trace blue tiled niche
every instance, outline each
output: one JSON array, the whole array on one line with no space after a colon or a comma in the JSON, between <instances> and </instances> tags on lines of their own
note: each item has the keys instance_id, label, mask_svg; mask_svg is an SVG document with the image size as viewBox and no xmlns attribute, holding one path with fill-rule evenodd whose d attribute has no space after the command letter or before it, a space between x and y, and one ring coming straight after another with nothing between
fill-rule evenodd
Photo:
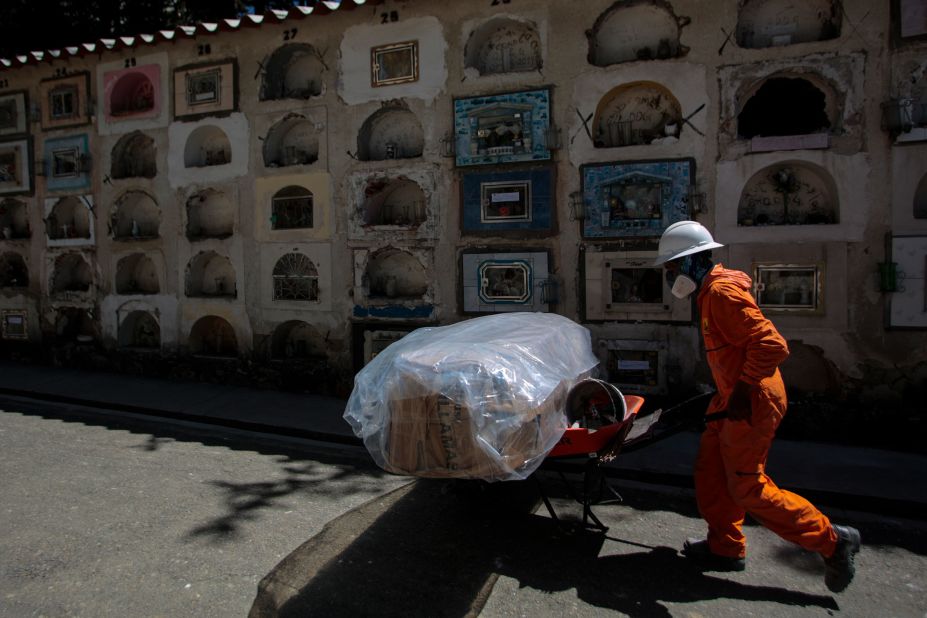
<instances>
[{"instance_id":1,"label":"blue tiled niche","mask_svg":"<svg viewBox=\"0 0 927 618\"><path fill-rule=\"evenodd\" d=\"M456 142L456 165L462 166L550 160L551 156L547 143L547 136L550 125L550 89L535 90L465 98L454 99L454 119Z\"/></svg>"},{"instance_id":2,"label":"blue tiled niche","mask_svg":"<svg viewBox=\"0 0 927 618\"><path fill-rule=\"evenodd\" d=\"M545 167L501 172L469 172L463 175L461 186L462 198L462 230L466 233L476 233L508 231L552 231L554 218L553 205L554 176L551 167Z\"/></svg>"},{"instance_id":3,"label":"blue tiled niche","mask_svg":"<svg viewBox=\"0 0 927 618\"><path fill-rule=\"evenodd\" d=\"M44 170L47 189L52 191L82 189L89 187L91 183L89 161L89 152L88 137L85 133L70 137L45 140L44 145Z\"/></svg>"}]
</instances>

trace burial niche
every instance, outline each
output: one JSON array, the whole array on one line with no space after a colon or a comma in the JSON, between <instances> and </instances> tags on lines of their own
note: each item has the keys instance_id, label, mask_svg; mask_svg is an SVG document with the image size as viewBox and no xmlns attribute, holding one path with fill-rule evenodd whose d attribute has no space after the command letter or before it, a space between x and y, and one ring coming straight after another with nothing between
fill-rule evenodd
<instances>
[{"instance_id":1,"label":"burial niche","mask_svg":"<svg viewBox=\"0 0 927 618\"><path fill-rule=\"evenodd\" d=\"M508 18L497 18L484 23L472 33L465 49L465 57L466 67L476 69L482 75L537 71L542 67L540 38L534 24L518 21Z\"/></svg>"},{"instance_id":2,"label":"burial niche","mask_svg":"<svg viewBox=\"0 0 927 618\"><path fill-rule=\"evenodd\" d=\"M377 111L364 122L357 139L358 149L357 158L362 161L378 161L394 159L413 158L422 156L424 145L424 133L421 124L414 113L402 106L388 106Z\"/></svg>"},{"instance_id":3,"label":"burial niche","mask_svg":"<svg viewBox=\"0 0 927 618\"><path fill-rule=\"evenodd\" d=\"M675 58L683 55L689 50L680 44L680 28L689 23L688 18L677 18L669 4L661 0L632 0L616 2L597 19L591 31L587 32L589 43L588 61L593 65L602 67L630 61Z\"/></svg>"},{"instance_id":4,"label":"burial niche","mask_svg":"<svg viewBox=\"0 0 927 618\"><path fill-rule=\"evenodd\" d=\"M31 232L28 217L28 211L26 203L20 200L9 198L0 200L0 240L6 240L25 239L31 237Z\"/></svg>"},{"instance_id":5,"label":"burial niche","mask_svg":"<svg viewBox=\"0 0 927 618\"><path fill-rule=\"evenodd\" d=\"M311 164L318 160L319 152L319 132L314 124L304 117L296 114L291 114L273 126L264 141L263 150L264 163L266 167L285 167Z\"/></svg>"},{"instance_id":6,"label":"burial niche","mask_svg":"<svg viewBox=\"0 0 927 618\"><path fill-rule=\"evenodd\" d=\"M232 160L232 151L229 139L225 132L219 127L212 125L198 127L192 132L187 139L184 150L184 163L186 168L208 167L229 164Z\"/></svg>"},{"instance_id":7,"label":"burial niche","mask_svg":"<svg viewBox=\"0 0 927 618\"><path fill-rule=\"evenodd\" d=\"M260 100L265 101L291 98L304 99L320 95L322 91L322 74L324 67L320 54L309 44L288 44L277 49L271 56L265 65Z\"/></svg>"},{"instance_id":8,"label":"burial niche","mask_svg":"<svg viewBox=\"0 0 927 618\"><path fill-rule=\"evenodd\" d=\"M87 239L91 238L91 219L89 206L78 197L74 196L68 196L60 199L56 202L46 220L47 233L50 240L57 240L81 238Z\"/></svg>"},{"instance_id":9,"label":"burial niche","mask_svg":"<svg viewBox=\"0 0 927 618\"><path fill-rule=\"evenodd\" d=\"M841 15L840 0L745 0L739 10L736 31L738 46L746 48L763 48L834 39L840 36L841 26Z\"/></svg>"},{"instance_id":10,"label":"burial niche","mask_svg":"<svg viewBox=\"0 0 927 618\"><path fill-rule=\"evenodd\" d=\"M426 200L424 192L418 184L404 177L391 180L378 180L369 182L365 190L366 198L362 206L363 221L365 226L386 226L417 227L426 220Z\"/></svg>"},{"instance_id":11,"label":"burial niche","mask_svg":"<svg viewBox=\"0 0 927 618\"><path fill-rule=\"evenodd\" d=\"M92 283L92 271L86 259L78 253L65 253L55 259L50 286L52 295L70 292L88 292Z\"/></svg>"},{"instance_id":12,"label":"burial niche","mask_svg":"<svg viewBox=\"0 0 927 618\"><path fill-rule=\"evenodd\" d=\"M765 136L781 136L811 134L826 131L832 127L832 118L835 114L836 101L832 91L818 80L812 81L803 77L778 76L765 79L755 90L748 94L737 119L738 135L744 139Z\"/></svg>"},{"instance_id":13,"label":"burial niche","mask_svg":"<svg viewBox=\"0 0 927 618\"><path fill-rule=\"evenodd\" d=\"M28 286L28 269L22 256L15 252L6 252L0 258L0 288L24 288Z\"/></svg>"},{"instance_id":14,"label":"burial niche","mask_svg":"<svg viewBox=\"0 0 927 618\"><path fill-rule=\"evenodd\" d=\"M921 219L927 219L927 173L921 179L917 187L914 198L913 211L914 218Z\"/></svg>"},{"instance_id":15,"label":"burial niche","mask_svg":"<svg viewBox=\"0 0 927 618\"><path fill-rule=\"evenodd\" d=\"M667 137L677 137L680 131L682 114L680 102L665 88L656 82L634 82L616 87L605 95L598 105L594 122L595 132L594 146L598 148L605 148L648 144Z\"/></svg>"},{"instance_id":16,"label":"burial niche","mask_svg":"<svg viewBox=\"0 0 927 618\"><path fill-rule=\"evenodd\" d=\"M116 293L124 295L143 294L158 294L160 290L158 274L152 259L143 253L137 253L118 259L116 271Z\"/></svg>"},{"instance_id":17,"label":"burial niche","mask_svg":"<svg viewBox=\"0 0 927 618\"><path fill-rule=\"evenodd\" d=\"M112 179L137 178L154 178L157 174L155 140L140 131L135 131L120 138L111 151L111 175Z\"/></svg>"},{"instance_id":18,"label":"burial niche","mask_svg":"<svg viewBox=\"0 0 927 618\"><path fill-rule=\"evenodd\" d=\"M222 317L214 316L206 316L199 319L192 327L188 341L190 352L196 355L226 358L233 358L237 356L238 350L237 338L234 330L230 323Z\"/></svg>"},{"instance_id":19,"label":"burial niche","mask_svg":"<svg viewBox=\"0 0 927 618\"><path fill-rule=\"evenodd\" d=\"M313 215L314 201L312 192L302 186L291 185L281 189L274 194L272 201L271 226L273 230L313 228Z\"/></svg>"},{"instance_id":20,"label":"burial niche","mask_svg":"<svg viewBox=\"0 0 927 618\"><path fill-rule=\"evenodd\" d=\"M237 291L236 273L229 259L212 251L206 251L198 254L190 260L186 268L185 277L185 287L186 297L236 298Z\"/></svg>"},{"instance_id":21,"label":"burial niche","mask_svg":"<svg viewBox=\"0 0 927 618\"><path fill-rule=\"evenodd\" d=\"M828 172L818 166L806 162L791 161L776 164L763 169L752 176L743 190L738 207L738 225L743 226L835 224L839 222L839 209L836 186Z\"/></svg>"},{"instance_id":22,"label":"burial niche","mask_svg":"<svg viewBox=\"0 0 927 618\"><path fill-rule=\"evenodd\" d=\"M126 192L116 200L111 220L111 232L115 240L143 240L157 238L159 234L160 211L153 198L143 191L131 190Z\"/></svg>"},{"instance_id":23,"label":"burial niche","mask_svg":"<svg viewBox=\"0 0 927 618\"><path fill-rule=\"evenodd\" d=\"M146 74L135 71L131 71L120 76L110 92L110 114L116 117L140 114L154 109L155 103L155 86Z\"/></svg>"},{"instance_id":24,"label":"burial niche","mask_svg":"<svg viewBox=\"0 0 927 618\"><path fill-rule=\"evenodd\" d=\"M292 320L279 325L273 332L271 347L271 357L276 360L322 358L326 357L324 340L315 328L304 321Z\"/></svg>"},{"instance_id":25,"label":"burial niche","mask_svg":"<svg viewBox=\"0 0 927 618\"><path fill-rule=\"evenodd\" d=\"M97 330L95 321L87 310L75 307L63 307L57 310L55 318L55 337L57 342L64 343L77 341L83 343L92 342L96 335Z\"/></svg>"},{"instance_id":26,"label":"burial niche","mask_svg":"<svg viewBox=\"0 0 927 618\"><path fill-rule=\"evenodd\" d=\"M135 310L126 315L119 326L118 335L118 342L120 347L126 348L149 349L156 349L160 348L161 335L158 321L151 313L141 310Z\"/></svg>"},{"instance_id":27,"label":"burial niche","mask_svg":"<svg viewBox=\"0 0 927 618\"><path fill-rule=\"evenodd\" d=\"M235 212L231 201L223 192L213 189L205 189L190 196L186 203L187 224L186 229L187 238L194 241L209 238L227 238L234 233Z\"/></svg>"},{"instance_id":28,"label":"burial niche","mask_svg":"<svg viewBox=\"0 0 927 618\"><path fill-rule=\"evenodd\" d=\"M301 253L293 252L284 255L277 262L273 270L273 299L287 301L319 301L319 285L317 268L309 258Z\"/></svg>"},{"instance_id":29,"label":"burial niche","mask_svg":"<svg viewBox=\"0 0 927 618\"><path fill-rule=\"evenodd\" d=\"M428 288L428 281L424 267L416 257L404 251L393 248L387 248L374 253L369 259L365 274L369 287L369 298L417 300L424 296Z\"/></svg>"}]
</instances>

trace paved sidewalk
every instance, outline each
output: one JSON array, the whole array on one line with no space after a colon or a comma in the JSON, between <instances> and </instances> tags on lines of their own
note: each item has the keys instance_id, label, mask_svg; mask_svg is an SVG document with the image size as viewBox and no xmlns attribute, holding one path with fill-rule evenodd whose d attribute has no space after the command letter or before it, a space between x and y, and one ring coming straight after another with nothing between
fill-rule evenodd
<instances>
[{"instance_id":1,"label":"paved sidewalk","mask_svg":"<svg viewBox=\"0 0 927 618\"><path fill-rule=\"evenodd\" d=\"M332 397L138 377L117 374L2 362L0 366L0 395L17 396L133 412L346 444L361 444L342 417L345 401ZM813 443L776 440L768 464L769 475L781 486L832 506L927 519L927 455ZM698 445L698 433L685 432L638 450L620 455L608 470L613 477L691 487L692 464Z\"/></svg>"}]
</instances>

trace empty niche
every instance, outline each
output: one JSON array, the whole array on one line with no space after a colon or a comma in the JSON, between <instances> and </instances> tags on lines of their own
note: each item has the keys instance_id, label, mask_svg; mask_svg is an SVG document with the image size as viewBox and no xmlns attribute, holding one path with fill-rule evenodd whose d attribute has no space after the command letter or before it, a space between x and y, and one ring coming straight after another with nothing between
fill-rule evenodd
<instances>
[{"instance_id":1,"label":"empty niche","mask_svg":"<svg viewBox=\"0 0 927 618\"><path fill-rule=\"evenodd\" d=\"M64 307L57 310L55 318L55 334L57 342L71 342L75 341L90 342L96 337L96 325L90 313L84 309L73 307Z\"/></svg>"},{"instance_id":2,"label":"empty niche","mask_svg":"<svg viewBox=\"0 0 927 618\"><path fill-rule=\"evenodd\" d=\"M264 163L266 167L284 167L311 164L318 160L319 152L319 132L314 124L304 117L294 114L288 116L273 126L264 141L263 152Z\"/></svg>"},{"instance_id":3,"label":"empty niche","mask_svg":"<svg viewBox=\"0 0 927 618\"><path fill-rule=\"evenodd\" d=\"M272 358L277 360L290 359L324 358L326 356L324 341L316 329L308 323L297 320L292 320L279 325L274 331L271 344L271 352Z\"/></svg>"},{"instance_id":4,"label":"empty niche","mask_svg":"<svg viewBox=\"0 0 927 618\"><path fill-rule=\"evenodd\" d=\"M317 268L309 258L301 253L293 252L284 255L275 264L272 275L273 279L273 299L287 301L319 301L319 285Z\"/></svg>"},{"instance_id":5,"label":"empty niche","mask_svg":"<svg viewBox=\"0 0 927 618\"><path fill-rule=\"evenodd\" d=\"M739 10L736 32L738 46L746 48L760 48L834 39L840 35L841 25L839 0L744 0Z\"/></svg>"},{"instance_id":6,"label":"empty niche","mask_svg":"<svg viewBox=\"0 0 927 618\"><path fill-rule=\"evenodd\" d=\"M428 280L424 267L418 259L406 252L398 249L388 248L371 255L368 262L365 274L366 280L369 286L369 298L408 299L416 300L422 298L428 289Z\"/></svg>"},{"instance_id":7,"label":"empty niche","mask_svg":"<svg viewBox=\"0 0 927 618\"><path fill-rule=\"evenodd\" d=\"M233 235L235 215L233 204L223 192L212 189L206 189L192 195L186 202L187 223L186 232L188 239L195 240L210 238L225 238Z\"/></svg>"},{"instance_id":8,"label":"empty niche","mask_svg":"<svg viewBox=\"0 0 927 618\"><path fill-rule=\"evenodd\" d=\"M112 149L111 158L111 175L113 179L131 178L135 177L152 178L157 174L155 141L140 131L135 131L120 138Z\"/></svg>"},{"instance_id":9,"label":"empty niche","mask_svg":"<svg viewBox=\"0 0 927 618\"><path fill-rule=\"evenodd\" d=\"M232 153L229 138L221 128L213 125L200 126L192 132L187 139L184 150L184 164L186 168L191 168L224 165L232 162Z\"/></svg>"},{"instance_id":10,"label":"empty niche","mask_svg":"<svg viewBox=\"0 0 927 618\"><path fill-rule=\"evenodd\" d=\"M155 86L148 76L140 72L131 71L120 76L111 91L109 103L111 116L129 116L150 111L155 108Z\"/></svg>"},{"instance_id":11,"label":"empty niche","mask_svg":"<svg viewBox=\"0 0 927 618\"><path fill-rule=\"evenodd\" d=\"M363 221L365 226L392 226L417 227L426 220L426 200L424 192L418 184L404 177L392 180L379 180L368 183L365 193L366 198L362 206L363 212Z\"/></svg>"},{"instance_id":12,"label":"empty niche","mask_svg":"<svg viewBox=\"0 0 927 618\"><path fill-rule=\"evenodd\" d=\"M30 238L31 234L28 217L28 211L26 203L18 199L7 198L0 201L0 233L5 240Z\"/></svg>"},{"instance_id":13,"label":"empty niche","mask_svg":"<svg viewBox=\"0 0 927 618\"><path fill-rule=\"evenodd\" d=\"M90 210L86 204L82 202L80 198L73 196L68 196L60 199L56 202L46 220L47 235L50 240L58 240L76 238L91 238L91 223Z\"/></svg>"},{"instance_id":14,"label":"empty niche","mask_svg":"<svg viewBox=\"0 0 927 618\"><path fill-rule=\"evenodd\" d=\"M474 68L482 75L532 71L540 70L542 65L540 39L534 24L506 18L497 18L484 23L472 33L465 49L466 68Z\"/></svg>"},{"instance_id":15,"label":"empty niche","mask_svg":"<svg viewBox=\"0 0 927 618\"><path fill-rule=\"evenodd\" d=\"M921 179L917 187L914 198L913 211L914 218L921 219L927 219L927 173Z\"/></svg>"},{"instance_id":16,"label":"empty niche","mask_svg":"<svg viewBox=\"0 0 927 618\"><path fill-rule=\"evenodd\" d=\"M424 133L418 118L410 110L400 106L390 106L382 108L370 116L364 123L358 136L358 146L357 159L364 161L377 161L395 159L422 157L424 146Z\"/></svg>"},{"instance_id":17,"label":"empty niche","mask_svg":"<svg viewBox=\"0 0 927 618\"><path fill-rule=\"evenodd\" d=\"M161 337L159 323L155 316L146 311L138 310L129 313L120 323L118 333L118 340L119 346L124 348L155 349L160 348Z\"/></svg>"},{"instance_id":18,"label":"empty niche","mask_svg":"<svg viewBox=\"0 0 927 618\"><path fill-rule=\"evenodd\" d=\"M159 209L153 198L145 192L132 190L126 192L116 200L111 220L111 232L114 239L119 240L139 240L157 238L159 234L159 226L160 214Z\"/></svg>"},{"instance_id":19,"label":"empty niche","mask_svg":"<svg viewBox=\"0 0 927 618\"><path fill-rule=\"evenodd\" d=\"M836 116L836 97L833 90L822 80L811 76L790 76L782 74L765 79L741 98L742 104L737 119L738 136L745 139L764 136L781 136L811 134L826 131L833 126L833 120Z\"/></svg>"},{"instance_id":20,"label":"empty niche","mask_svg":"<svg viewBox=\"0 0 927 618\"><path fill-rule=\"evenodd\" d=\"M187 297L213 297L236 298L237 292L236 273L229 259L212 251L198 253L187 265L185 275L185 291Z\"/></svg>"},{"instance_id":21,"label":"empty niche","mask_svg":"<svg viewBox=\"0 0 927 618\"><path fill-rule=\"evenodd\" d=\"M238 351L237 337L233 328L229 322L223 318L216 316L206 316L199 319L193 326L189 335L188 344L191 353L198 355L231 358L237 357Z\"/></svg>"},{"instance_id":22,"label":"empty niche","mask_svg":"<svg viewBox=\"0 0 927 618\"><path fill-rule=\"evenodd\" d=\"M738 226L834 224L839 222L839 208L835 183L827 171L813 164L792 161L776 164L763 169L752 176L745 185L738 207Z\"/></svg>"},{"instance_id":23,"label":"empty niche","mask_svg":"<svg viewBox=\"0 0 927 618\"><path fill-rule=\"evenodd\" d=\"M659 0L631 0L617 2L599 16L591 30L586 32L589 42L588 62L596 66L607 66L628 61L676 58L683 55L689 50L680 44L680 28L689 23L689 18L677 18L669 3Z\"/></svg>"},{"instance_id":24,"label":"empty niche","mask_svg":"<svg viewBox=\"0 0 927 618\"><path fill-rule=\"evenodd\" d=\"M313 228L313 216L314 200L312 192L302 186L291 185L283 188L276 192L272 198L271 229L276 230Z\"/></svg>"},{"instance_id":25,"label":"empty niche","mask_svg":"<svg viewBox=\"0 0 927 618\"><path fill-rule=\"evenodd\" d=\"M143 253L137 253L119 259L116 269L116 293L124 295L141 294L158 294L160 290L158 274L152 259Z\"/></svg>"},{"instance_id":26,"label":"empty niche","mask_svg":"<svg viewBox=\"0 0 927 618\"><path fill-rule=\"evenodd\" d=\"M70 292L88 292L92 283L92 272L89 264L82 255L75 253L65 253L55 259L51 280L50 291L52 295Z\"/></svg>"},{"instance_id":27,"label":"empty niche","mask_svg":"<svg viewBox=\"0 0 927 618\"><path fill-rule=\"evenodd\" d=\"M304 99L320 95L322 91L322 74L324 67L320 56L310 44L289 44L279 48L272 54L265 67L260 98L262 101L291 98Z\"/></svg>"},{"instance_id":28,"label":"empty niche","mask_svg":"<svg viewBox=\"0 0 927 618\"><path fill-rule=\"evenodd\" d=\"M666 137L677 137L680 131L682 114L680 103L667 89L655 82L634 82L616 87L604 96L597 107L594 123L596 134L594 145L599 148L604 148L648 144Z\"/></svg>"},{"instance_id":29,"label":"empty niche","mask_svg":"<svg viewBox=\"0 0 927 618\"><path fill-rule=\"evenodd\" d=\"M8 252L0 256L0 288L22 288L28 286L28 269L23 258L20 254L13 252Z\"/></svg>"}]
</instances>

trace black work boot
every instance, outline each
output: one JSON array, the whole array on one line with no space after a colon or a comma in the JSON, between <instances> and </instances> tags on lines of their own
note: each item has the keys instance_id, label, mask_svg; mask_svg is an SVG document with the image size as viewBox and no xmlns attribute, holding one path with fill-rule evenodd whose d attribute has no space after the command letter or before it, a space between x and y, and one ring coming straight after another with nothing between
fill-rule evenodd
<instances>
[{"instance_id":1,"label":"black work boot","mask_svg":"<svg viewBox=\"0 0 927 618\"><path fill-rule=\"evenodd\" d=\"M854 557L861 549L861 537L858 530L849 526L831 525L838 537L835 550L831 558L824 558L825 564L825 583L828 589L834 592L841 592L846 589L854 577L855 572Z\"/></svg>"},{"instance_id":2,"label":"black work boot","mask_svg":"<svg viewBox=\"0 0 927 618\"><path fill-rule=\"evenodd\" d=\"M682 552L685 557L691 560L704 570L711 571L720 571L737 572L744 571L746 567L745 558L741 558L729 557L716 554L710 550L707 540L701 539L690 538L685 541Z\"/></svg>"}]
</instances>

